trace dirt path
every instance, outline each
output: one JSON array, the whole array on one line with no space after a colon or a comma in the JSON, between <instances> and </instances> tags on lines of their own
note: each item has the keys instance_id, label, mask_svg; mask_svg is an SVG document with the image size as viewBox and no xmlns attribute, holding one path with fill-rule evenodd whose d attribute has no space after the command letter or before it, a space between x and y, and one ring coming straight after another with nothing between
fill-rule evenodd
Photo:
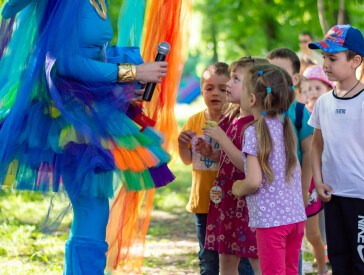
<instances>
[{"instance_id":1,"label":"dirt path","mask_svg":"<svg viewBox=\"0 0 364 275\"><path fill-rule=\"evenodd\" d=\"M153 232L153 237L147 236L145 255L144 265L142 270L142 274L155 275L171 275L188 274L199 275L199 270L197 254L198 252L198 244L195 229L194 218L193 214L185 212L179 208L176 213L171 213L159 211L153 211L150 226L148 232ZM302 250L307 253L311 253L311 250L305 238ZM314 262L314 271L317 267Z\"/></svg>"},{"instance_id":2,"label":"dirt path","mask_svg":"<svg viewBox=\"0 0 364 275\"><path fill-rule=\"evenodd\" d=\"M193 214L185 212L177 213L170 213L154 210L152 213L151 223L148 232L153 232L153 237L147 236L145 255L144 266L142 270L143 274L153 275L154 274L199 274L199 270L197 254L198 250L198 245L195 228Z\"/></svg>"}]
</instances>

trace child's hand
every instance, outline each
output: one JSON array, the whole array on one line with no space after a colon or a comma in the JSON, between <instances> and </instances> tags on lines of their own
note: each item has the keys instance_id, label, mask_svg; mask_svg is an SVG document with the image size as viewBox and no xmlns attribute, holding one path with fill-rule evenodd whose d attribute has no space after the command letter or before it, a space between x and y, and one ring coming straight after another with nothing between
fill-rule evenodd
<instances>
[{"instance_id":1,"label":"child's hand","mask_svg":"<svg viewBox=\"0 0 364 275\"><path fill-rule=\"evenodd\" d=\"M234 182L232 188L232 192L234 195L239 197L243 195L242 188L243 183L244 185L244 181L242 180L238 180Z\"/></svg>"},{"instance_id":2,"label":"child's hand","mask_svg":"<svg viewBox=\"0 0 364 275\"><path fill-rule=\"evenodd\" d=\"M211 144L206 142L203 138L199 137L198 137L196 141L195 147L195 151L200 154L206 157L211 157L212 153L213 153L213 149Z\"/></svg>"},{"instance_id":3,"label":"child's hand","mask_svg":"<svg viewBox=\"0 0 364 275\"><path fill-rule=\"evenodd\" d=\"M186 131L182 131L179 136L178 139L179 146L187 146L190 141L191 143L192 138L196 135L196 132L188 130L184 130Z\"/></svg>"},{"instance_id":4,"label":"child's hand","mask_svg":"<svg viewBox=\"0 0 364 275\"><path fill-rule=\"evenodd\" d=\"M320 184L315 183L315 187L316 187L317 194L322 202L329 202L331 199L332 195L334 192L334 190L324 183Z\"/></svg>"},{"instance_id":5,"label":"child's hand","mask_svg":"<svg viewBox=\"0 0 364 275\"><path fill-rule=\"evenodd\" d=\"M205 123L211 126L205 127L203 128L204 134L212 138L216 141L220 143L221 139L221 138L226 137L226 133L218 126L213 123L212 123L208 121Z\"/></svg>"}]
</instances>

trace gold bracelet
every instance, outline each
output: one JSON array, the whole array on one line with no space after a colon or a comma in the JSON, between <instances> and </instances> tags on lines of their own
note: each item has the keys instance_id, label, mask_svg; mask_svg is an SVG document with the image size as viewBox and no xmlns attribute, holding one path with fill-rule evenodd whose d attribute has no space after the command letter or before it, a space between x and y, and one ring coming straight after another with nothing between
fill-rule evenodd
<instances>
[{"instance_id":1,"label":"gold bracelet","mask_svg":"<svg viewBox=\"0 0 364 275\"><path fill-rule=\"evenodd\" d=\"M135 64L125 63L118 63L118 74L117 81L120 82L135 82L136 80L136 68Z\"/></svg>"}]
</instances>

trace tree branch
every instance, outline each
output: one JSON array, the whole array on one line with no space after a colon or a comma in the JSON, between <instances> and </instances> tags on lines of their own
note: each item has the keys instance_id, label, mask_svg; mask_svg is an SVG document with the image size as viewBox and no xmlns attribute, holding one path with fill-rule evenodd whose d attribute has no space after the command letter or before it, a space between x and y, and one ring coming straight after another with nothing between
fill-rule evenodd
<instances>
[{"instance_id":1,"label":"tree branch","mask_svg":"<svg viewBox=\"0 0 364 275\"><path fill-rule=\"evenodd\" d=\"M327 21L326 23L324 12L324 5L323 0L317 0L318 9L320 25L321 25L321 28L324 34L326 34L328 30Z\"/></svg>"},{"instance_id":2,"label":"tree branch","mask_svg":"<svg viewBox=\"0 0 364 275\"><path fill-rule=\"evenodd\" d=\"M344 24L345 8L345 0L341 0L338 2L340 2L338 14L338 19L337 24L340 25Z\"/></svg>"}]
</instances>

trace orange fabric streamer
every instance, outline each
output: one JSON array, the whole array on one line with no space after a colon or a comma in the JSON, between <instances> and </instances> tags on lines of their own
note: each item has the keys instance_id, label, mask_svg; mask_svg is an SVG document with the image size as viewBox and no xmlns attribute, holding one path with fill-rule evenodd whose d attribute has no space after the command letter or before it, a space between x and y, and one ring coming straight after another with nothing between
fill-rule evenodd
<instances>
[{"instance_id":1,"label":"orange fabric streamer","mask_svg":"<svg viewBox=\"0 0 364 275\"><path fill-rule=\"evenodd\" d=\"M141 159L139 158L138 157L134 151L130 151L123 149L119 148L114 151L114 156L116 164L120 170L125 170L129 169L136 172L137 171L142 171L146 169L146 168L143 164ZM127 169L121 169L125 167L126 165Z\"/></svg>"},{"instance_id":2,"label":"orange fabric streamer","mask_svg":"<svg viewBox=\"0 0 364 275\"><path fill-rule=\"evenodd\" d=\"M135 273L140 273L143 262L145 240L150 220L150 216L152 208L155 189L138 192L127 192L123 187L114 202L110 211L109 220L107 228L106 242L109 244L109 249L107 253L107 259L106 272L111 272L115 271L120 273L125 272L126 274Z\"/></svg>"},{"instance_id":3,"label":"orange fabric streamer","mask_svg":"<svg viewBox=\"0 0 364 275\"><path fill-rule=\"evenodd\" d=\"M113 151L115 161L118 168L124 171L129 169L135 172L141 172L151 167L157 166L157 160L159 163L159 159L155 157L153 153L147 149L142 147L136 147L134 151L129 151L125 149L118 148Z\"/></svg>"},{"instance_id":4,"label":"orange fabric streamer","mask_svg":"<svg viewBox=\"0 0 364 275\"><path fill-rule=\"evenodd\" d=\"M171 153L176 147L177 133L177 123L174 112L177 94L184 63L187 53L189 23L192 10L192 0L147 0L143 32L143 58L145 62L153 61L157 53L157 47L160 42L165 41L171 45L171 50L167 58L169 64L167 76L156 88L154 95L150 103L144 103L144 111L147 116L134 118L135 122L144 127L143 122L156 121L155 128L166 134L165 148ZM115 274L139 274L143 263L145 240L150 219L155 189L137 192L128 192L122 188L116 198L110 211L106 240L110 246L107 255L107 261L106 272L111 272ZM119 168L127 168L132 166L131 162L134 155L126 154L118 148L113 152ZM143 156L144 164L151 165L157 160L151 153L138 148L132 154ZM152 120L147 119L148 115Z\"/></svg>"},{"instance_id":5,"label":"orange fabric streamer","mask_svg":"<svg viewBox=\"0 0 364 275\"><path fill-rule=\"evenodd\" d=\"M177 122L175 117L174 108L184 63L187 55L188 35L190 18L192 10L192 0L149 0L146 9L145 21L143 31L143 52L142 56L145 62L154 61L159 43L165 41L170 44L171 50L167 57L168 67L167 77L162 79L162 83L157 85L152 99L149 103L143 102L146 115L157 122L155 127L166 134L166 142L165 147L171 153L176 147L176 143L178 132Z\"/></svg>"}]
</instances>

